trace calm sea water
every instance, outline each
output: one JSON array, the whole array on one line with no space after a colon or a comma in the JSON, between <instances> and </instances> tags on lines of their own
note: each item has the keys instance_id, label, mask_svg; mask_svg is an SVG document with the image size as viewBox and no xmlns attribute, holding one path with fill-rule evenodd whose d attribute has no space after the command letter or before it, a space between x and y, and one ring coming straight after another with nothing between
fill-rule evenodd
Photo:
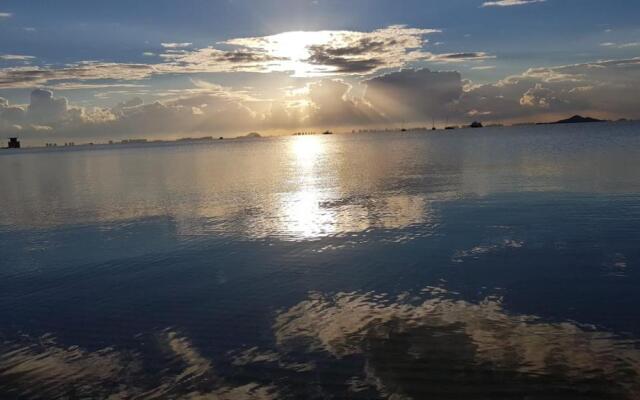
<instances>
[{"instance_id":1,"label":"calm sea water","mask_svg":"<svg viewBox=\"0 0 640 400\"><path fill-rule=\"evenodd\" d=\"M210 142L205 144L113 146L0 153L0 398L95 398L330 399L335 398L460 399L640 399L640 124L587 124L399 134L360 134Z\"/></svg>"}]
</instances>

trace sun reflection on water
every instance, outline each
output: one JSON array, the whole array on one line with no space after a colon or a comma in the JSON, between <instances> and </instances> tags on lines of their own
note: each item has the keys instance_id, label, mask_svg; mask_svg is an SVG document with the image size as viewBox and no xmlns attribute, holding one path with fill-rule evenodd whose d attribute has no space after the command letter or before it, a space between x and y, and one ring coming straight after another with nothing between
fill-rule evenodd
<instances>
[{"instance_id":1,"label":"sun reflection on water","mask_svg":"<svg viewBox=\"0 0 640 400\"><path fill-rule=\"evenodd\" d=\"M292 190L283 197L281 207L283 230L298 237L307 238L323 236L335 233L335 227L336 218L335 211L322 207L322 203L335 195L332 184L323 186L320 177L331 171L326 171L329 163L326 158L327 142L320 137L312 136L300 136L292 139L289 146L289 150L291 157L290 171Z\"/></svg>"}]
</instances>

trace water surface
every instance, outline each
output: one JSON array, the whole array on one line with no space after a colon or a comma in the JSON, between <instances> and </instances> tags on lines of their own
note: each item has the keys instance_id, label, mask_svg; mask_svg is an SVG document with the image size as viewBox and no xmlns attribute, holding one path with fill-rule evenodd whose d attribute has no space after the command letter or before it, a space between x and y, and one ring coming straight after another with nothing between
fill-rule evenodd
<instances>
[{"instance_id":1,"label":"water surface","mask_svg":"<svg viewBox=\"0 0 640 400\"><path fill-rule=\"evenodd\" d=\"M640 124L582 124L438 132L361 134L210 142L206 144L158 144L1 152L0 158L0 388L3 398L184 398L249 399L292 398L497 399L632 399L640 397L640 319L636 308L640 301Z\"/></svg>"}]
</instances>

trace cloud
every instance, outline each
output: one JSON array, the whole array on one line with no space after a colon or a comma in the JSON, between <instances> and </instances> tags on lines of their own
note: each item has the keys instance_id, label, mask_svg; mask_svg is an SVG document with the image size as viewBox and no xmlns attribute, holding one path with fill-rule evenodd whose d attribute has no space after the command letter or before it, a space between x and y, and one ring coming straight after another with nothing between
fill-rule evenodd
<instances>
[{"instance_id":1,"label":"cloud","mask_svg":"<svg viewBox=\"0 0 640 400\"><path fill-rule=\"evenodd\" d=\"M188 42L184 42L182 43L161 43L161 46L165 48L171 49L186 48L192 46L193 43Z\"/></svg>"},{"instance_id":2,"label":"cloud","mask_svg":"<svg viewBox=\"0 0 640 400\"><path fill-rule=\"evenodd\" d=\"M483 61L489 59L493 59L496 57L483 52L466 52L462 53L455 53L435 54L431 55L428 59L429 61L444 62L458 62L479 61Z\"/></svg>"},{"instance_id":3,"label":"cloud","mask_svg":"<svg viewBox=\"0 0 640 400\"><path fill-rule=\"evenodd\" d=\"M31 92L31 101L27 110L30 120L37 123L55 122L65 118L68 108L68 102L66 98L54 98L52 92L45 90L39 89Z\"/></svg>"},{"instance_id":4,"label":"cloud","mask_svg":"<svg viewBox=\"0 0 640 400\"><path fill-rule=\"evenodd\" d=\"M605 42L600 44L600 46L607 47L614 47L620 49L639 47L640 47L640 42L631 42L618 44L611 42Z\"/></svg>"},{"instance_id":5,"label":"cloud","mask_svg":"<svg viewBox=\"0 0 640 400\"><path fill-rule=\"evenodd\" d=\"M305 360L312 354L322 353L334 362L362 359L359 371L349 371L337 376L359 376L361 390L374 390L379 397L404 399L437 398L444 393L455 398L481 398L486 388L478 388L468 382L469 376L482 376L487 386L496 385L505 393L564 393L565 397L581 398L597 382L604 388L603 398L634 398L638 396L637 376L640 372L640 353L630 344L616 338L611 333L589 329L570 323L545 323L535 316L509 314L497 301L486 299L477 304L453 298L443 288L425 288L422 293L396 297L377 293L340 293L330 296L319 293L310 293L309 298L278 314L273 325L278 352L269 354L270 359ZM390 362L410 371L429 371L435 378L422 382L418 379L399 379L393 368L389 368ZM494 377L486 371L499 371ZM452 370L465 372L451 374Z\"/></svg>"},{"instance_id":6,"label":"cloud","mask_svg":"<svg viewBox=\"0 0 640 400\"><path fill-rule=\"evenodd\" d=\"M464 79L457 71L433 71L429 69L404 69L365 79L307 78L304 85L281 89L269 93L269 98L260 98L246 88L238 90L193 78L191 88L148 93L163 101L142 102L139 98L132 102L117 104L110 108L93 108L73 106L63 97L55 97L52 91L40 89L33 91L29 105L11 105L5 100L0 101L0 134L18 133L26 138L84 138L95 140L128 137L174 137L196 135L236 135L252 131L287 133L297 128L316 129L396 125L401 122L429 124L433 118L440 121L447 119L454 123L468 123L472 119L480 118L487 122L514 122L554 120L574 114L586 114L609 119L639 117L640 58L635 58L543 68L534 68L494 83L476 84ZM54 73L31 68L14 68L17 72L36 71L19 78L30 83L56 78L51 88L67 89L100 88L117 86L139 88L139 84L102 81L78 83L61 79L72 75L71 69L92 77L106 77L122 73L121 67L101 64L97 71L85 71L94 64L69 67ZM128 72L146 76L155 70L134 66ZM363 54L371 50L344 49L330 53L335 55L350 53Z\"/></svg>"},{"instance_id":7,"label":"cloud","mask_svg":"<svg viewBox=\"0 0 640 400\"><path fill-rule=\"evenodd\" d=\"M400 67L411 62L427 58L431 55L420 50L426 42L422 36L440 31L435 30L413 29L402 26L392 26L387 28L374 31L369 33L355 32L342 32L325 43L309 46L309 56L307 61L313 64L328 67L329 71L340 73L351 73L364 74L371 73L384 68Z\"/></svg>"},{"instance_id":8,"label":"cloud","mask_svg":"<svg viewBox=\"0 0 640 400\"><path fill-rule=\"evenodd\" d=\"M488 119L496 121L553 119L559 115L582 113L596 114L603 118L638 117L638 109L640 102L636 96L640 88L640 58L633 59L602 61L591 63L531 69L522 74L508 77L496 83L475 86L466 91L461 98L459 106L459 113L464 114L475 110L489 116Z\"/></svg>"},{"instance_id":9,"label":"cloud","mask_svg":"<svg viewBox=\"0 0 640 400\"><path fill-rule=\"evenodd\" d=\"M97 83L90 81L105 80L136 81L160 75L181 74L245 72L262 73L282 72L295 77L308 77L369 76L378 72L402 68L413 63L428 61L443 63L480 61L494 57L482 52L435 54L423 50L428 42L425 36L439 32L435 29L411 28L400 24L372 31L309 31L287 32L269 36L238 38L219 43L225 50L212 46L196 49L190 48L192 43L162 43L163 52L159 54L148 52L142 53L156 63L124 63L93 61L85 61L59 66L44 65L0 68L0 88L31 88L56 84L62 81L72 81L80 83ZM31 61L30 56L6 55L4 59L11 61Z\"/></svg>"},{"instance_id":10,"label":"cloud","mask_svg":"<svg viewBox=\"0 0 640 400\"><path fill-rule=\"evenodd\" d=\"M3 54L5 55L0 55L0 60L7 61L29 61L35 59L35 57L31 56L23 55L7 54Z\"/></svg>"},{"instance_id":11,"label":"cloud","mask_svg":"<svg viewBox=\"0 0 640 400\"><path fill-rule=\"evenodd\" d=\"M298 76L308 76L338 74L369 74L384 68L401 67L407 63L421 59L427 54L420 51L427 42L424 36L438 32L440 30L411 28L403 25L395 25L369 32L345 31L287 32L270 36L242 38L228 40L224 44L236 46L267 54L280 59L280 61L266 68L271 71L292 71Z\"/></svg>"},{"instance_id":12,"label":"cloud","mask_svg":"<svg viewBox=\"0 0 640 400\"><path fill-rule=\"evenodd\" d=\"M498 1L488 1L483 3L481 7L502 7L517 6L544 2L547 0L502 0Z\"/></svg>"},{"instance_id":13,"label":"cloud","mask_svg":"<svg viewBox=\"0 0 640 400\"><path fill-rule=\"evenodd\" d=\"M78 81L107 80L118 80L122 81L141 80L149 77L153 74L157 72L154 66L145 64L110 63L94 62L83 62L60 68L46 68L34 66L15 67L0 69L0 89L5 88L30 88L45 85L52 82L67 80Z\"/></svg>"},{"instance_id":14,"label":"cloud","mask_svg":"<svg viewBox=\"0 0 640 400\"><path fill-rule=\"evenodd\" d=\"M4 12L0 12L0 19L7 18L9 18L13 16L13 14L12 13Z\"/></svg>"},{"instance_id":15,"label":"cloud","mask_svg":"<svg viewBox=\"0 0 640 400\"><path fill-rule=\"evenodd\" d=\"M396 121L424 121L432 118L444 118L451 112L451 108L462 94L463 88L461 76L458 72L434 72L426 68L417 70L407 69L365 80L366 88L364 99L391 120Z\"/></svg>"},{"instance_id":16,"label":"cloud","mask_svg":"<svg viewBox=\"0 0 640 400\"><path fill-rule=\"evenodd\" d=\"M91 351L78 346L65 346L49 335L33 339L24 335L20 340L11 342L4 340L0 345L0 378L3 383L3 389L15 394L26 394L33 398L67 398L70 392L81 398L108 398L113 399L136 398L165 398L243 400L266 400L280 398L275 386L249 382L235 383L220 376L215 369L212 361L201 353L188 338L169 329L158 333L144 335L145 344L139 346L145 350L117 349L112 347ZM144 368L148 363L160 364L160 369Z\"/></svg>"},{"instance_id":17,"label":"cloud","mask_svg":"<svg viewBox=\"0 0 640 400\"><path fill-rule=\"evenodd\" d=\"M470 69L474 70L491 70L496 69L496 66L475 66Z\"/></svg>"},{"instance_id":18,"label":"cloud","mask_svg":"<svg viewBox=\"0 0 640 400\"><path fill-rule=\"evenodd\" d=\"M339 80L322 80L322 81L314 83L309 86L309 98L313 105L309 117L309 122L311 126L344 126L367 125L373 122L383 122L382 116L367 103L349 97L349 93L351 89L351 85Z\"/></svg>"}]
</instances>

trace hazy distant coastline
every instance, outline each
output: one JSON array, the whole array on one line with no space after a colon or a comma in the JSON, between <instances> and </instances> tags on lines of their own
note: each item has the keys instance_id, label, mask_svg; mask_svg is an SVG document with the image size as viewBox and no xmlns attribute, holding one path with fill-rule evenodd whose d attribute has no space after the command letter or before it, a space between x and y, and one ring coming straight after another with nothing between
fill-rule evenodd
<instances>
[{"instance_id":1,"label":"hazy distant coastline","mask_svg":"<svg viewBox=\"0 0 640 400\"><path fill-rule=\"evenodd\" d=\"M467 130L475 128L502 128L532 126L545 126L598 123L633 123L638 121L633 119L603 120L591 117L584 117L579 114L572 117L551 122L532 122L516 123L508 125L497 123L483 125L477 121L468 125L460 125L434 126L430 128L426 126L382 128L367 128L335 131L339 134L393 133L423 132L432 133L451 133L460 130ZM217 136L185 137L174 139L132 138L117 140L109 140L105 142L93 142L77 143L70 141L58 143L52 142L37 146L23 146L22 149L53 148L72 148L79 147L137 145L183 143L205 143L217 141L230 141L264 139L292 136L308 136L334 133L330 131L321 132L309 131L304 133L296 132L287 134L271 135L263 135L258 132L251 132L247 134L231 137ZM2 146L2 151L8 148Z\"/></svg>"}]
</instances>

